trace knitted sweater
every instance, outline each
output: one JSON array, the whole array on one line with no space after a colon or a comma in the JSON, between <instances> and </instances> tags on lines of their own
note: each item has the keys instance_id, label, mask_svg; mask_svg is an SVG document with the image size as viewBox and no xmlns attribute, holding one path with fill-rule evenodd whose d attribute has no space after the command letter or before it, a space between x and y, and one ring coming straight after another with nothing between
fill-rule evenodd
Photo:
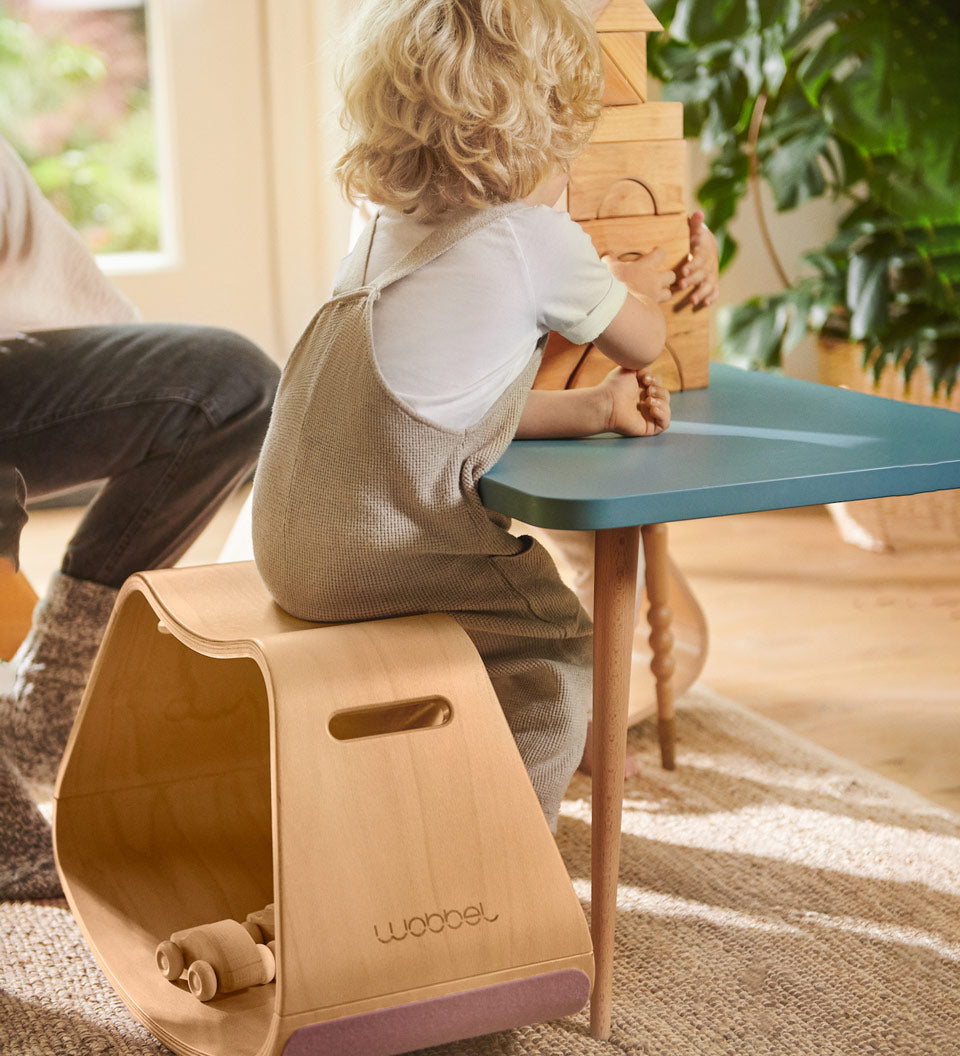
<instances>
[{"instance_id":1,"label":"knitted sweater","mask_svg":"<svg viewBox=\"0 0 960 1056\"><path fill-rule=\"evenodd\" d=\"M25 332L81 326L132 322L138 319L137 310L103 275L79 236L42 195L20 158L6 141L0 138L0 340Z\"/></svg>"}]
</instances>

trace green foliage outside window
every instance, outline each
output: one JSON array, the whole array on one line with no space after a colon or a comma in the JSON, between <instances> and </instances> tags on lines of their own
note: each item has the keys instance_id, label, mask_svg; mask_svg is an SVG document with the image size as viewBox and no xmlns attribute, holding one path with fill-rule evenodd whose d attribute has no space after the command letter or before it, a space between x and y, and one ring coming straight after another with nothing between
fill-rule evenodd
<instances>
[{"instance_id":1,"label":"green foliage outside window","mask_svg":"<svg viewBox=\"0 0 960 1056\"><path fill-rule=\"evenodd\" d=\"M111 80L108 58L93 47L74 42L65 35L43 33L0 2L0 132L22 156L41 190L82 235L93 252L156 251L159 247L160 200L155 157L155 132L145 74L134 83ZM142 21L121 13L127 21L116 32L143 32Z\"/></svg>"}]
</instances>

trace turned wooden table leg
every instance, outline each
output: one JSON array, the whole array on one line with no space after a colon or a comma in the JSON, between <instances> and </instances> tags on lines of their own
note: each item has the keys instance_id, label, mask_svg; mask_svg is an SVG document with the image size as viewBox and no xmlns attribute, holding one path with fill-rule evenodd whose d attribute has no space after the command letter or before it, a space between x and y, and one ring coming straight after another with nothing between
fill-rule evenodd
<instances>
[{"instance_id":1,"label":"turned wooden table leg","mask_svg":"<svg viewBox=\"0 0 960 1056\"><path fill-rule=\"evenodd\" d=\"M592 1037L605 1040L610 1032L614 943L619 865L623 785L638 555L640 530L636 527L597 530L595 555L592 822L591 923L595 963L595 979L590 1008Z\"/></svg>"},{"instance_id":2,"label":"turned wooden table leg","mask_svg":"<svg viewBox=\"0 0 960 1056\"><path fill-rule=\"evenodd\" d=\"M673 770L675 766L675 728L673 682L675 663L673 653L674 637L671 627L673 613L669 604L670 580L666 524L652 524L641 528L646 568L645 579L649 605L648 620L651 630L649 641L652 651L650 666L656 681L658 732L662 765L664 769Z\"/></svg>"}]
</instances>

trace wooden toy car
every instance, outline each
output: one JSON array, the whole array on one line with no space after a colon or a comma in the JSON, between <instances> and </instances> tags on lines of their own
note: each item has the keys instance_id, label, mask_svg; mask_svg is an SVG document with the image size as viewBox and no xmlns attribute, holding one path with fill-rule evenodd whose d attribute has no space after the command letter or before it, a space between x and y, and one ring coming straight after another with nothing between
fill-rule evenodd
<instances>
[{"instance_id":1,"label":"wooden toy car","mask_svg":"<svg viewBox=\"0 0 960 1056\"><path fill-rule=\"evenodd\" d=\"M201 1001L209 1001L218 993L228 993L247 987L270 982L275 977L276 965L274 952L258 940L263 935L258 925L229 919L202 925L173 933L169 940L161 942L156 949L156 965L167 980L177 981L186 967L186 980L190 992Z\"/></svg>"}]
</instances>

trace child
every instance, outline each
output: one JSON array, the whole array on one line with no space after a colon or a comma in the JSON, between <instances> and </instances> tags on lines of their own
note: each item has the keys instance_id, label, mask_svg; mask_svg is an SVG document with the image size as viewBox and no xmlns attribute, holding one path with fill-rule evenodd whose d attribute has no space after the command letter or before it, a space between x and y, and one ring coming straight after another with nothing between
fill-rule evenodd
<instances>
[{"instance_id":1,"label":"child","mask_svg":"<svg viewBox=\"0 0 960 1056\"><path fill-rule=\"evenodd\" d=\"M253 544L259 570L280 606L298 617L320 621L357 620L446 611L464 627L482 656L549 824L555 829L561 799L583 750L590 693L591 623L540 545L507 532L507 519L482 507L476 485L515 436L578 436L607 430L637 436L657 434L669 424L669 396L643 371L665 344L665 323L656 301L673 274L616 262L604 266L580 226L552 208L565 181L564 168L588 140L598 116L602 81L596 31L576 0L373 0L362 12L340 76L348 143L336 173L348 197L367 196L382 207L343 264L332 295L303 334L286 367L256 477L253 500ZM578 343L594 340L618 366L594 389L530 392L547 333L553 329Z\"/></svg>"}]
</instances>

